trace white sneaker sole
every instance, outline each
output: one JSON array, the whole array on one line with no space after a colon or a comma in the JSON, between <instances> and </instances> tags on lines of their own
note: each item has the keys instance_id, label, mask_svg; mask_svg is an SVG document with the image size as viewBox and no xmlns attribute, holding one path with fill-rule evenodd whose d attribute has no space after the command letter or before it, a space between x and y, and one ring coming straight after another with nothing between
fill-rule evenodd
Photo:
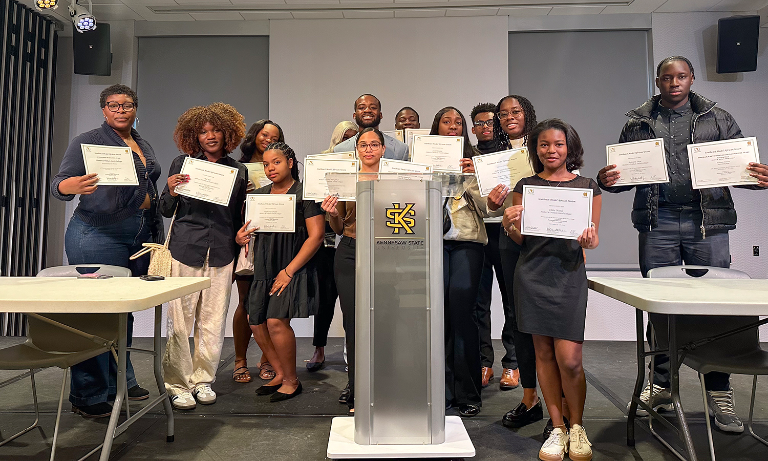
<instances>
[{"instance_id":1,"label":"white sneaker sole","mask_svg":"<svg viewBox=\"0 0 768 461\"><path fill-rule=\"evenodd\" d=\"M591 452L586 454L577 454L570 451L569 454L569 458L573 461L591 461L592 459L592 454Z\"/></svg>"},{"instance_id":2,"label":"white sneaker sole","mask_svg":"<svg viewBox=\"0 0 768 461\"><path fill-rule=\"evenodd\" d=\"M196 404L195 403L189 404L183 404L177 403L173 400L171 400L172 407L178 410L191 410L196 408Z\"/></svg>"},{"instance_id":3,"label":"white sneaker sole","mask_svg":"<svg viewBox=\"0 0 768 461\"><path fill-rule=\"evenodd\" d=\"M744 428L743 424L740 426L732 426L723 424L718 421L714 416L714 411L709 407L709 414L712 418L716 426L721 430L725 432L736 433L744 433Z\"/></svg>"},{"instance_id":4,"label":"white sneaker sole","mask_svg":"<svg viewBox=\"0 0 768 461\"><path fill-rule=\"evenodd\" d=\"M563 461L564 457L562 454L558 456L558 455L543 453L540 450L539 455L539 459L542 461Z\"/></svg>"},{"instance_id":5,"label":"white sneaker sole","mask_svg":"<svg viewBox=\"0 0 768 461\"><path fill-rule=\"evenodd\" d=\"M674 404L671 403L667 404L663 404L654 406L653 408L656 412L665 411L672 411L673 409L673 405ZM648 416L649 414L646 410L642 408L638 405L638 407L636 413L637 416Z\"/></svg>"}]
</instances>

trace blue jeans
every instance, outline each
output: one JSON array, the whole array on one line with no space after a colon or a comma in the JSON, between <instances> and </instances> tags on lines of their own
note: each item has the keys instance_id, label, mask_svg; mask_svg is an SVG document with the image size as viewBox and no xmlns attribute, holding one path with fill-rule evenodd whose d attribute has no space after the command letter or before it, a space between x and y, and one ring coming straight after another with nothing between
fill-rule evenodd
<instances>
[{"instance_id":1,"label":"blue jeans","mask_svg":"<svg viewBox=\"0 0 768 461\"><path fill-rule=\"evenodd\" d=\"M700 265L729 268L730 262L728 230L707 230L705 239L701 234L702 213L699 208L679 206L661 206L658 212L658 226L650 231L639 233L639 257L642 274L645 278L649 270L657 267L685 265ZM662 387L669 388L669 358L665 355L657 355L654 362L654 383ZM706 390L729 390L729 373L712 372L704 375ZM666 328L666 318L657 318L652 314L650 321L662 328ZM650 328L647 336L650 343Z\"/></svg>"},{"instance_id":2,"label":"blue jeans","mask_svg":"<svg viewBox=\"0 0 768 461\"><path fill-rule=\"evenodd\" d=\"M65 248L69 264L101 264L119 266L129 268L133 276L146 275L150 258L146 256L130 262L129 257L142 248L141 243L150 242L152 238L150 228L151 216L149 210L141 210L136 215L116 223L97 227L87 224L76 216L72 217L65 233ZM71 383L69 399L72 404L78 406L88 406L113 400L116 393L117 364L110 353L105 353L96 357L77 364L71 368ZM128 388L138 385L129 356L127 353L126 374ZM133 316L128 314L128 327L127 346L131 347L132 339Z\"/></svg>"}]
</instances>

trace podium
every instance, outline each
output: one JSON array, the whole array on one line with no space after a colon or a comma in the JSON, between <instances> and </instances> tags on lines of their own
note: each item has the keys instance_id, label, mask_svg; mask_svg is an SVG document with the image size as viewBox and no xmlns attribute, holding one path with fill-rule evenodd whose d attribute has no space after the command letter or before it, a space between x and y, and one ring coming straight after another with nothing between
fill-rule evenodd
<instances>
[{"instance_id":1,"label":"podium","mask_svg":"<svg viewBox=\"0 0 768 461\"><path fill-rule=\"evenodd\" d=\"M400 173L396 175L381 174L374 180L357 182L356 227L355 416L333 419L327 454L329 458L471 457L476 454L460 417L445 417L445 371L443 297L443 194L454 195L463 175L438 174L426 175Z\"/></svg>"}]
</instances>

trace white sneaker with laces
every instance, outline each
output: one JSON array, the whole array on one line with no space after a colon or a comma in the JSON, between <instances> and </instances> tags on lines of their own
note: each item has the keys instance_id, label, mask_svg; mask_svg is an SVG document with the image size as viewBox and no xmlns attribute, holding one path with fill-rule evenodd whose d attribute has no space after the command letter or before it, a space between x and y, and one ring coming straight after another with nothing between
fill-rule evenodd
<instances>
[{"instance_id":1,"label":"white sneaker with laces","mask_svg":"<svg viewBox=\"0 0 768 461\"><path fill-rule=\"evenodd\" d=\"M714 416L715 425L722 430L727 432L742 433L744 429L743 423L734 411L734 406L733 389L726 391L707 391L707 402L709 409L709 415Z\"/></svg>"},{"instance_id":2,"label":"white sneaker with laces","mask_svg":"<svg viewBox=\"0 0 768 461\"><path fill-rule=\"evenodd\" d=\"M673 405L670 390L654 384L647 384L640 396L641 400L653 408L657 412L661 410L671 411L673 409ZM648 412L642 407L638 406L636 413L637 416L648 416ZM627 411L630 408L631 402L627 404ZM651 404L651 394L653 391L653 399Z\"/></svg>"},{"instance_id":3,"label":"white sneaker with laces","mask_svg":"<svg viewBox=\"0 0 768 461\"><path fill-rule=\"evenodd\" d=\"M215 404L217 397L215 392L214 392L209 384L202 384L197 386L194 390L194 396L197 401L201 404L206 405Z\"/></svg>"},{"instance_id":4,"label":"white sneaker with laces","mask_svg":"<svg viewBox=\"0 0 768 461\"><path fill-rule=\"evenodd\" d=\"M173 407L179 410L191 410L196 407L196 403L195 399L189 391L185 391L180 393L172 395L171 398L171 402Z\"/></svg>"},{"instance_id":5,"label":"white sneaker with laces","mask_svg":"<svg viewBox=\"0 0 768 461\"><path fill-rule=\"evenodd\" d=\"M556 427L545 442L539 452L539 459L543 461L561 461L564 459L564 455L568 450L568 435L560 427Z\"/></svg>"},{"instance_id":6,"label":"white sneaker with laces","mask_svg":"<svg viewBox=\"0 0 768 461\"><path fill-rule=\"evenodd\" d=\"M591 444L588 439L584 427L574 423L569 433L569 458L573 461L590 461L592 458L592 453Z\"/></svg>"}]
</instances>

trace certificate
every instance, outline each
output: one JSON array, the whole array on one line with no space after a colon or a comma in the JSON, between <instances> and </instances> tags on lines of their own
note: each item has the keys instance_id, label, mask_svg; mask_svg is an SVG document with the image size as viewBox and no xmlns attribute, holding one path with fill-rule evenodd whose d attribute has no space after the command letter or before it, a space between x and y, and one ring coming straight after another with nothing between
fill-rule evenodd
<instances>
[{"instance_id":1,"label":"certificate","mask_svg":"<svg viewBox=\"0 0 768 461\"><path fill-rule=\"evenodd\" d=\"M585 229L591 226L592 200L593 191L591 189L551 187L545 186L523 186L523 212L521 224L521 234L527 235L571 239L577 239Z\"/></svg>"},{"instance_id":2,"label":"certificate","mask_svg":"<svg viewBox=\"0 0 768 461\"><path fill-rule=\"evenodd\" d=\"M209 161L186 157L182 166L180 173L190 176L188 182L179 185L174 190L179 194L192 198L224 206L228 205L238 173L238 168L227 166Z\"/></svg>"},{"instance_id":3,"label":"certificate","mask_svg":"<svg viewBox=\"0 0 768 461\"><path fill-rule=\"evenodd\" d=\"M432 166L433 170L452 172L461 172L460 160L463 156L464 138L459 136L418 135L414 137L412 149L411 150L411 160L415 163L419 163Z\"/></svg>"},{"instance_id":4,"label":"certificate","mask_svg":"<svg viewBox=\"0 0 768 461\"><path fill-rule=\"evenodd\" d=\"M353 151L351 152L347 152L331 153L308 155L307 154L306 159L313 159L336 160L352 160L356 159L355 152Z\"/></svg>"},{"instance_id":5,"label":"certificate","mask_svg":"<svg viewBox=\"0 0 768 461\"><path fill-rule=\"evenodd\" d=\"M511 188L515 186L520 179L534 175L529 159L526 147L494 153L476 156L472 158L481 196L488 196L493 189L499 184L505 185Z\"/></svg>"},{"instance_id":6,"label":"certificate","mask_svg":"<svg viewBox=\"0 0 768 461\"><path fill-rule=\"evenodd\" d=\"M620 173L620 177L615 185L622 186L659 183L665 183L669 182L663 138L623 143L606 146L607 160L608 165L616 164L616 168Z\"/></svg>"},{"instance_id":7,"label":"certificate","mask_svg":"<svg viewBox=\"0 0 768 461\"><path fill-rule=\"evenodd\" d=\"M693 190L697 189L737 185L753 185L758 183L758 179L750 176L750 171L746 169L750 162L759 163L759 156L756 138L751 137L729 140L692 144L687 145Z\"/></svg>"},{"instance_id":8,"label":"certificate","mask_svg":"<svg viewBox=\"0 0 768 461\"><path fill-rule=\"evenodd\" d=\"M260 162L255 163L244 163L248 171L248 177L251 182L257 189L268 185L272 183L266 175L264 171L264 165Z\"/></svg>"},{"instance_id":9,"label":"certificate","mask_svg":"<svg viewBox=\"0 0 768 461\"><path fill-rule=\"evenodd\" d=\"M246 222L250 220L249 228L259 227L256 232L295 232L295 212L297 199L295 194L248 194L246 197L245 220Z\"/></svg>"},{"instance_id":10,"label":"certificate","mask_svg":"<svg viewBox=\"0 0 768 461\"><path fill-rule=\"evenodd\" d=\"M356 201L356 174L359 168L359 160L345 160L307 159L304 166L303 199L323 200L330 195L335 195L342 201ZM328 176L332 173L347 173Z\"/></svg>"},{"instance_id":11,"label":"certificate","mask_svg":"<svg viewBox=\"0 0 768 461\"><path fill-rule=\"evenodd\" d=\"M431 175L425 175L425 173L431 173L433 168L429 165L397 160L387 159L380 159L379 173L404 173L401 175L391 175L392 179L430 180L431 180ZM391 176L384 176L380 179L387 179ZM418 173L415 175L411 175L408 173Z\"/></svg>"},{"instance_id":12,"label":"certificate","mask_svg":"<svg viewBox=\"0 0 768 461\"><path fill-rule=\"evenodd\" d=\"M87 144L81 144L81 148L83 156L86 174L92 174L94 173L98 175L98 185L109 185L138 186L139 184L132 152L129 147L107 146Z\"/></svg>"},{"instance_id":13,"label":"certificate","mask_svg":"<svg viewBox=\"0 0 768 461\"><path fill-rule=\"evenodd\" d=\"M404 136L405 140L402 142L406 143L410 151L412 145L414 136L419 135L429 135L431 131L430 129L414 129L406 128L404 131Z\"/></svg>"},{"instance_id":14,"label":"certificate","mask_svg":"<svg viewBox=\"0 0 768 461\"><path fill-rule=\"evenodd\" d=\"M393 130L391 131L383 131L382 133L386 135L396 139L402 142L404 142L405 139L403 130Z\"/></svg>"}]
</instances>

